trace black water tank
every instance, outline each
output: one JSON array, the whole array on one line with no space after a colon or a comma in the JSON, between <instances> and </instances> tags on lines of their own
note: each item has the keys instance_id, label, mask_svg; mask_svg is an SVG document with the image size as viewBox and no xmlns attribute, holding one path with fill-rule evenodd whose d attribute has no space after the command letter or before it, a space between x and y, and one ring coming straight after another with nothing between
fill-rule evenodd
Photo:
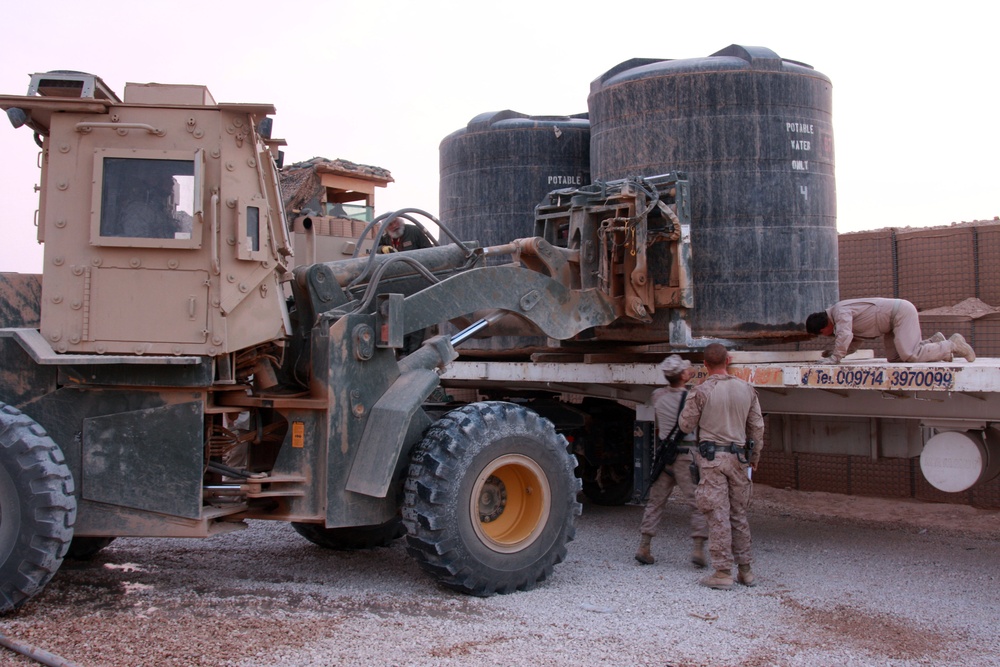
<instances>
[{"instance_id":1,"label":"black water tank","mask_svg":"<svg viewBox=\"0 0 1000 667\"><path fill-rule=\"evenodd\" d=\"M551 190L590 183L590 129L586 114L575 116L531 116L506 110L481 114L472 119L467 126L448 135L440 144L439 219L463 240L477 240L484 246L501 245L514 239L534 236L534 209Z\"/></svg>"},{"instance_id":2,"label":"black water tank","mask_svg":"<svg viewBox=\"0 0 1000 667\"><path fill-rule=\"evenodd\" d=\"M588 103L591 128L591 163L594 180L610 180L632 175L652 175L672 170L686 171L691 181L692 216L691 239L695 306L688 315L695 335L740 338L766 338L801 332L807 314L827 307L838 299L838 273L831 81L808 65L783 59L767 48L733 45L706 58L679 60L632 60L624 62L592 82Z\"/></svg>"}]
</instances>

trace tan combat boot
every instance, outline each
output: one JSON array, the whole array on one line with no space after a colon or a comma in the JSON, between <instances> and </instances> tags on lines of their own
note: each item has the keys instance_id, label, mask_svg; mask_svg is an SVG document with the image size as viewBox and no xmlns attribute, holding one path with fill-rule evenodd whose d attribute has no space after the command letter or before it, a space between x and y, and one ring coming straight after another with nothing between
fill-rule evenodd
<instances>
[{"instance_id":1,"label":"tan combat boot","mask_svg":"<svg viewBox=\"0 0 1000 667\"><path fill-rule=\"evenodd\" d=\"M952 343L953 351L955 355L964 357L969 362L973 362L976 358L973 348L969 345L961 334L955 333L948 339Z\"/></svg>"},{"instance_id":2,"label":"tan combat boot","mask_svg":"<svg viewBox=\"0 0 1000 667\"><path fill-rule=\"evenodd\" d=\"M712 575L702 578L698 583L709 588L720 590L730 590L733 584L733 578L731 574L731 570L728 569L724 570L716 570Z\"/></svg>"},{"instance_id":3,"label":"tan combat boot","mask_svg":"<svg viewBox=\"0 0 1000 667\"><path fill-rule=\"evenodd\" d=\"M944 342L946 339L942 332L937 332L931 336L928 340L928 342L933 343L937 343Z\"/></svg>"},{"instance_id":4,"label":"tan combat boot","mask_svg":"<svg viewBox=\"0 0 1000 667\"><path fill-rule=\"evenodd\" d=\"M755 586L755 577L751 569L751 564L740 564L738 567L737 581L741 584L750 587Z\"/></svg>"},{"instance_id":5,"label":"tan combat boot","mask_svg":"<svg viewBox=\"0 0 1000 667\"><path fill-rule=\"evenodd\" d=\"M651 553L651 546L650 544L652 536L648 534L641 534L641 538L640 545L635 555L635 559L642 564L653 564L655 560Z\"/></svg>"},{"instance_id":6,"label":"tan combat boot","mask_svg":"<svg viewBox=\"0 0 1000 667\"><path fill-rule=\"evenodd\" d=\"M702 537L693 537L694 545L690 558L692 563L699 568L704 568L707 563L704 548L706 539Z\"/></svg>"}]
</instances>

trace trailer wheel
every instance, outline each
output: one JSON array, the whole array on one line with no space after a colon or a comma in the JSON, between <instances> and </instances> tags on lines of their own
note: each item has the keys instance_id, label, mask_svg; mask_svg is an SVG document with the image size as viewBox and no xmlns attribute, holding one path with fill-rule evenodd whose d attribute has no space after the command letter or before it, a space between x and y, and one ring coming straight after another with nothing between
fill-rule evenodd
<instances>
[{"instance_id":1,"label":"trailer wheel","mask_svg":"<svg viewBox=\"0 0 1000 667\"><path fill-rule=\"evenodd\" d=\"M547 578L566 553L566 545L575 536L575 521L582 508L576 498L581 484L574 474L574 461L564 437L556 433L552 423L524 407L504 402L484 402L466 405L451 412L431 426L413 454L405 489L403 519L407 529L408 551L421 567L446 587L479 597L528 590Z\"/></svg>"},{"instance_id":2,"label":"trailer wheel","mask_svg":"<svg viewBox=\"0 0 1000 667\"><path fill-rule=\"evenodd\" d=\"M624 466L604 465L597 468L593 471L591 479L583 479L582 488L584 493L589 500L595 504L605 506L617 506L625 504L632 497L634 484L632 466Z\"/></svg>"},{"instance_id":3,"label":"trailer wheel","mask_svg":"<svg viewBox=\"0 0 1000 667\"><path fill-rule=\"evenodd\" d=\"M382 524L363 526L335 528L326 528L319 524L299 522L291 522L293 529L311 542L324 548L336 550L351 550L370 549L389 545L393 541L403 536L405 532L401 521L398 517Z\"/></svg>"},{"instance_id":4,"label":"trailer wheel","mask_svg":"<svg viewBox=\"0 0 1000 667\"><path fill-rule=\"evenodd\" d=\"M75 560L88 560L90 559L114 541L115 537L86 537L74 536L65 557L66 559Z\"/></svg>"},{"instance_id":5,"label":"trailer wheel","mask_svg":"<svg viewBox=\"0 0 1000 667\"><path fill-rule=\"evenodd\" d=\"M42 590L58 569L72 539L76 513L73 480L61 450L38 423L11 406L0 403L0 615L16 609Z\"/></svg>"}]
</instances>

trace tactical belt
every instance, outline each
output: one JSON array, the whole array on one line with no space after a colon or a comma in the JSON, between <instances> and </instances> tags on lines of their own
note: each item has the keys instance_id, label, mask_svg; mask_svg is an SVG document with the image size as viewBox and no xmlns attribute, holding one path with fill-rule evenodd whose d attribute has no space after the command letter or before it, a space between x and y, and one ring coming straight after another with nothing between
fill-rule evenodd
<instances>
[{"instance_id":1,"label":"tactical belt","mask_svg":"<svg viewBox=\"0 0 1000 667\"><path fill-rule=\"evenodd\" d=\"M747 450L745 446L736 443L730 444L719 444L708 441L699 442L699 450L712 451L716 453L724 453L741 454L746 456Z\"/></svg>"}]
</instances>

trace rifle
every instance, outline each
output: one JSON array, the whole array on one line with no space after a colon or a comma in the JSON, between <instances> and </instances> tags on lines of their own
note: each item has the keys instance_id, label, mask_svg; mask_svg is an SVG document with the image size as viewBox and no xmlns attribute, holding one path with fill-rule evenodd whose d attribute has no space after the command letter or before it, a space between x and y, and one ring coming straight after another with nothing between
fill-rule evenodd
<instances>
[{"instance_id":1,"label":"rifle","mask_svg":"<svg viewBox=\"0 0 1000 667\"><path fill-rule=\"evenodd\" d=\"M641 497L645 499L652 485L667 466L672 465L676 460L679 454L679 443L685 435L679 428L679 418L686 399L686 390L682 395L678 409L678 420L665 439L657 439L657 446L654 451L650 471L650 475L645 488ZM668 475L673 476L668 470Z\"/></svg>"}]
</instances>

